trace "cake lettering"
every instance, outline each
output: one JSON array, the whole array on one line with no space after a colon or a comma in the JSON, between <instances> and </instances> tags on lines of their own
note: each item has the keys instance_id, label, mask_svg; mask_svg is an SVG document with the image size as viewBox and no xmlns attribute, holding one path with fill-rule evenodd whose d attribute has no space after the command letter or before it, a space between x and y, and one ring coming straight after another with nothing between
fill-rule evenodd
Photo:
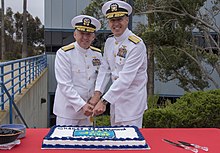
<instances>
[{"instance_id":1,"label":"cake lettering","mask_svg":"<svg viewBox=\"0 0 220 153\"><path fill-rule=\"evenodd\" d=\"M76 130L73 132L73 136L76 137L84 137L82 136L89 137L94 137L109 138L114 138L115 136L115 134L113 130Z\"/></svg>"}]
</instances>

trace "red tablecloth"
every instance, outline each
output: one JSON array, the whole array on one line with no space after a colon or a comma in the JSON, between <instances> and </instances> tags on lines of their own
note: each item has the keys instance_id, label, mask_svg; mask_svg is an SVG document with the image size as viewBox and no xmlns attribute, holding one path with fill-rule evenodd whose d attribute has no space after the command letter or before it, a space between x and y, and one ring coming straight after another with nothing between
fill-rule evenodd
<instances>
[{"instance_id":1,"label":"red tablecloth","mask_svg":"<svg viewBox=\"0 0 220 153\"><path fill-rule=\"evenodd\" d=\"M209 149L208 153L220 153L219 145L220 141L220 129L212 128L174 128L176 129L170 128L158 128L140 129L151 149L146 151L147 150L90 150L75 150L71 149L61 150L55 149L57 150L42 150L41 148L43 137L48 133L49 129L39 128L37 129L26 129L26 137L21 139L21 144L16 146L10 150L0 150L0 153L4 152L17 153L58 153L63 152L61 153L77 152L81 153L86 152L86 153L91 152L97 153L106 152L104 153L113 152L123 152L130 153L128 152L147 153L145 152L154 153L183 153L192 152L178 147L176 147L162 141L162 138L164 138L175 141L178 140L186 141L208 147ZM205 151L199 150L199 153L205 153Z\"/></svg>"}]
</instances>

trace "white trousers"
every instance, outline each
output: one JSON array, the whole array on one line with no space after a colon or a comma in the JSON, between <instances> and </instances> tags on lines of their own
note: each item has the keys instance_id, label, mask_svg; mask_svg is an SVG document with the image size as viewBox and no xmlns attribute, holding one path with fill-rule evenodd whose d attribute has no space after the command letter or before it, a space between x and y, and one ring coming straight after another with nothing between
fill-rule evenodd
<instances>
[{"instance_id":1,"label":"white trousers","mask_svg":"<svg viewBox=\"0 0 220 153\"><path fill-rule=\"evenodd\" d=\"M133 126L137 126L138 128L142 128L143 116L137 119L129 121L117 122L115 122L115 115L111 115L111 126L127 126L125 125Z\"/></svg>"},{"instance_id":2,"label":"white trousers","mask_svg":"<svg viewBox=\"0 0 220 153\"><path fill-rule=\"evenodd\" d=\"M65 125L80 126L91 126L91 123L89 118L83 119L70 119L64 118L57 116L56 119L56 125Z\"/></svg>"}]
</instances>

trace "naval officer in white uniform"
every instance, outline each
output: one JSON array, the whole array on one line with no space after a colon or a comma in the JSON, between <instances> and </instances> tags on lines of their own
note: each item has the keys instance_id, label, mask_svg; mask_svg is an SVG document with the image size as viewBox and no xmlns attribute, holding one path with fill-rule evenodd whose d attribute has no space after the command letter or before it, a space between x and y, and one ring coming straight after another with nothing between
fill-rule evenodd
<instances>
[{"instance_id":1,"label":"naval officer in white uniform","mask_svg":"<svg viewBox=\"0 0 220 153\"><path fill-rule=\"evenodd\" d=\"M142 124L143 114L147 107L147 92L146 88L147 82L147 60L146 47L142 39L137 36L128 29L129 16L132 11L132 7L127 3L123 1L117 0L113 0L105 3L102 8L102 11L108 20L108 24L113 34L112 36L108 38L105 44L104 51L103 62L100 69L97 80L95 90L94 99L102 96L102 98L97 104L94 109L94 115L98 115L104 112L106 108L105 104L110 103L111 125L133 125L141 128ZM110 78L112 79L113 83L105 94L103 94L106 87L107 83ZM93 101L93 98L90 100Z\"/></svg>"},{"instance_id":2,"label":"naval officer in white uniform","mask_svg":"<svg viewBox=\"0 0 220 153\"><path fill-rule=\"evenodd\" d=\"M92 42L95 38L95 31L99 30L101 26L100 22L96 19L90 16L84 15L79 15L72 19L71 23L74 29L74 37L76 41L70 44L59 49L57 52L55 60L55 76L57 81L57 85L54 103L53 112L56 116L56 125L90 125L89 116L91 116L95 103L88 103L89 98L93 95L95 87L95 83L100 65L102 57L101 50L97 48L90 46Z\"/></svg>"}]
</instances>

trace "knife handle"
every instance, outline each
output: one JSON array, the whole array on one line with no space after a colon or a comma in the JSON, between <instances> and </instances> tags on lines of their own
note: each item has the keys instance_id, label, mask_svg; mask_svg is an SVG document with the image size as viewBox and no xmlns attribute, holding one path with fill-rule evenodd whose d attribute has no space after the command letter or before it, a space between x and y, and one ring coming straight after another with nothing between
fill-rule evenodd
<instances>
[{"instance_id":1,"label":"knife handle","mask_svg":"<svg viewBox=\"0 0 220 153\"><path fill-rule=\"evenodd\" d=\"M208 147L205 147L194 144L191 144L196 148L201 149L205 151L208 151Z\"/></svg>"},{"instance_id":2,"label":"knife handle","mask_svg":"<svg viewBox=\"0 0 220 153\"><path fill-rule=\"evenodd\" d=\"M195 153L198 153L198 149L189 147L184 145L181 145L184 149L189 150Z\"/></svg>"},{"instance_id":3,"label":"knife handle","mask_svg":"<svg viewBox=\"0 0 220 153\"><path fill-rule=\"evenodd\" d=\"M90 117L90 122L93 123L94 121L94 119L91 115Z\"/></svg>"}]
</instances>

